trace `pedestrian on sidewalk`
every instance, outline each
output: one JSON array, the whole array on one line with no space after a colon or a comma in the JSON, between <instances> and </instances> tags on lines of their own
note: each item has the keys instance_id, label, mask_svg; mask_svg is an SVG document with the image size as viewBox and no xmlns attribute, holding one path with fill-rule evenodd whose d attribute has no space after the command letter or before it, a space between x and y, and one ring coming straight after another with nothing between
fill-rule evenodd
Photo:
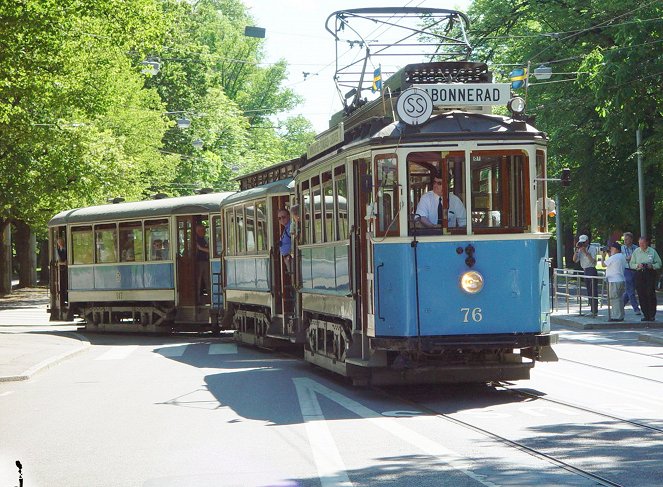
<instances>
[{"instance_id":1,"label":"pedestrian on sidewalk","mask_svg":"<svg viewBox=\"0 0 663 487\"><path fill-rule=\"evenodd\" d=\"M649 246L649 238L646 236L641 236L639 240L639 248L634 251L630 263L630 268L636 270L635 284L643 316L642 321L655 321L657 302L655 287L656 285L656 271L661 269L662 265L661 259L657 252Z\"/></svg>"},{"instance_id":2,"label":"pedestrian on sidewalk","mask_svg":"<svg viewBox=\"0 0 663 487\"><path fill-rule=\"evenodd\" d=\"M588 236L583 234L579 236L575 251L573 257L573 263L579 263L586 277L584 280L591 308L592 316L596 317L598 313L598 283L596 277L598 275L596 267L596 249L590 247Z\"/></svg>"},{"instance_id":3,"label":"pedestrian on sidewalk","mask_svg":"<svg viewBox=\"0 0 663 487\"><path fill-rule=\"evenodd\" d=\"M609 246L610 256L603 261L606 268L606 278L608 282L609 312L609 321L614 322L624 321L624 303L622 297L625 287L625 257L621 252L621 244L614 242Z\"/></svg>"},{"instance_id":4,"label":"pedestrian on sidewalk","mask_svg":"<svg viewBox=\"0 0 663 487\"><path fill-rule=\"evenodd\" d=\"M639 247L633 243L633 234L630 232L625 232L623 236L624 243L621 248L621 252L624 256L625 260L625 271L624 275L625 279L625 292L622 297L624 305L630 303L636 315L641 315L639 304L636 296L635 285L635 279L636 271L630 268L629 265L633 252Z\"/></svg>"}]
</instances>

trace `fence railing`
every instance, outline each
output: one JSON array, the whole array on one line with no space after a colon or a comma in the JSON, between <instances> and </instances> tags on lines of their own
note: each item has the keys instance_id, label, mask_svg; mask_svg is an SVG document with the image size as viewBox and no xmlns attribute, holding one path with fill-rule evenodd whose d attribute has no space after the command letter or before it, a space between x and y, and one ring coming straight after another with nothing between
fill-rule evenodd
<instances>
[{"instance_id":1,"label":"fence railing","mask_svg":"<svg viewBox=\"0 0 663 487\"><path fill-rule=\"evenodd\" d=\"M597 300L597 309L602 308L605 302L610 316L610 312L608 294L608 284L603 271L598 271L598 276L586 276L582 271L571 269L553 269L553 283L552 287L553 295L553 311L561 311L564 306L567 314L576 313L580 315L586 314L582 310L591 310L591 305L590 301L593 299ZM597 286L597 297L590 296L586 286L586 280L595 281L595 286Z\"/></svg>"}]
</instances>

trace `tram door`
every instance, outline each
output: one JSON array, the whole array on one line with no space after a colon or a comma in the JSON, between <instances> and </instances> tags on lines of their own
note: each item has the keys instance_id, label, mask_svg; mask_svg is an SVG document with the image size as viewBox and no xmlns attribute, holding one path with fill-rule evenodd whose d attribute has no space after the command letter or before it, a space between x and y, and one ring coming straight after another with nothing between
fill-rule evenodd
<instances>
[{"instance_id":1,"label":"tram door","mask_svg":"<svg viewBox=\"0 0 663 487\"><path fill-rule=\"evenodd\" d=\"M179 301L178 303L180 307L196 306L196 284L195 280L196 272L195 235L194 230L196 222L196 216L177 216L177 247L176 251L177 283Z\"/></svg>"},{"instance_id":2,"label":"tram door","mask_svg":"<svg viewBox=\"0 0 663 487\"><path fill-rule=\"evenodd\" d=\"M279 243L283 230L278 218L278 214L279 210L287 208L289 203L289 196L278 196L272 198L272 220L274 222L274 240L275 244L272 256L272 267L274 270L274 278L275 290L274 295L276 300L274 314L291 315L294 311L294 306L295 294L293 284L293 278L295 270L294 265L294 260L290 255L287 265L284 257L281 256Z\"/></svg>"},{"instance_id":3,"label":"tram door","mask_svg":"<svg viewBox=\"0 0 663 487\"><path fill-rule=\"evenodd\" d=\"M51 300L50 304L51 310L50 320L60 320L67 319L63 311L67 308L68 295L68 273L66 227L63 226L52 229L50 238L51 246L50 272Z\"/></svg>"},{"instance_id":4,"label":"tram door","mask_svg":"<svg viewBox=\"0 0 663 487\"><path fill-rule=\"evenodd\" d=\"M372 177L369 160L361 159L354 162L354 191L355 199L354 212L355 210L353 239L354 255L354 278L355 296L357 300L358 318L357 322L361 324L361 332L364 337L374 336L375 332L374 316L372 307L373 281L372 245L368 235L368 223L365 217L370 198Z\"/></svg>"}]
</instances>

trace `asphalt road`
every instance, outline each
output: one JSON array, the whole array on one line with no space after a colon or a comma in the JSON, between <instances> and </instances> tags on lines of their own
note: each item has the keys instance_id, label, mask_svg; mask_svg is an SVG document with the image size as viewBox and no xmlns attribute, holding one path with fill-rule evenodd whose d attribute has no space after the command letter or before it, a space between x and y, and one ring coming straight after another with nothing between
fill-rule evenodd
<instances>
[{"instance_id":1,"label":"asphalt road","mask_svg":"<svg viewBox=\"0 0 663 487\"><path fill-rule=\"evenodd\" d=\"M457 486L663 485L663 348L637 341L637 332L600 331L595 333L564 331L557 349L561 362L536 365L531 380L510 384L369 389L354 388L344 381L288 355L237 346L226 339L105 335L87 335L91 343L89 350L24 382L0 383L0 485L19 485L15 460L22 461L24 487L129 486L330 486L334 485Z\"/></svg>"}]
</instances>

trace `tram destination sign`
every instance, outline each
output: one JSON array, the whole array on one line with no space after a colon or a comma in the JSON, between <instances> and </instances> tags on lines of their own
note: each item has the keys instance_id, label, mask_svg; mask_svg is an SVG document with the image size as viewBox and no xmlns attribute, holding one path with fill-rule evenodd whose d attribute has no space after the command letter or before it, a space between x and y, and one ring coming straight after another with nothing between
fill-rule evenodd
<instances>
[{"instance_id":1,"label":"tram destination sign","mask_svg":"<svg viewBox=\"0 0 663 487\"><path fill-rule=\"evenodd\" d=\"M327 150L336 145L341 144L344 140L344 125L341 121L337 127L326 131L318 135L315 141L311 144L309 146L307 150L307 157L311 158Z\"/></svg>"},{"instance_id":2,"label":"tram destination sign","mask_svg":"<svg viewBox=\"0 0 663 487\"><path fill-rule=\"evenodd\" d=\"M447 106L452 107L472 105L506 105L511 97L511 83L489 83L463 84L459 83L457 84L417 84L412 87L423 90L429 95L432 101L435 106Z\"/></svg>"}]
</instances>

